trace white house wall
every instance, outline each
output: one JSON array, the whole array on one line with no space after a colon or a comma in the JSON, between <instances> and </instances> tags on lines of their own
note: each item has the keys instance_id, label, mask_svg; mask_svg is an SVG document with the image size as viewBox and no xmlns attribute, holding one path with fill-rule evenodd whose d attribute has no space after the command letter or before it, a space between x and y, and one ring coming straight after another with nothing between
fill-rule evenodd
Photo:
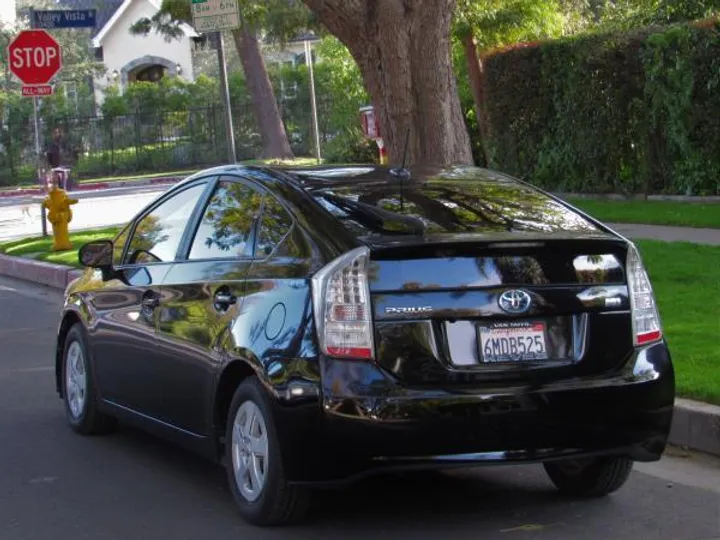
<instances>
[{"instance_id":1,"label":"white house wall","mask_svg":"<svg viewBox=\"0 0 720 540\"><path fill-rule=\"evenodd\" d=\"M191 50L192 45L189 36L184 36L179 40L165 41L164 37L151 31L147 36L138 36L130 34L129 29L138 20L145 17L151 17L157 12L157 8L148 0L133 0L118 20L102 38L103 56L107 72L95 80L96 99L98 104L102 104L105 89L113 84L112 75L115 70L120 74L127 65L146 57L158 57L164 59L172 66L179 64L182 69L180 76L189 81L193 81L193 71ZM122 76L118 76L117 84L123 84Z\"/></svg>"}]
</instances>

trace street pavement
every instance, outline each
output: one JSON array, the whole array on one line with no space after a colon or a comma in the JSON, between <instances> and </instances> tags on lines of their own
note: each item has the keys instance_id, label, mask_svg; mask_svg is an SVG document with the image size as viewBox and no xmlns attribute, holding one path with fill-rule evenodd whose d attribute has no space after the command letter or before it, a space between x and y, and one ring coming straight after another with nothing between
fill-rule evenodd
<instances>
[{"instance_id":1,"label":"street pavement","mask_svg":"<svg viewBox=\"0 0 720 540\"><path fill-rule=\"evenodd\" d=\"M105 190L94 192L71 192L68 196L79 199L78 203L72 206L73 219L70 225L71 231L126 223L146 205L171 186L151 186ZM29 197L21 199L9 198L4 201L0 198L0 240L6 240L40 235L42 231L40 207L41 197Z\"/></svg>"},{"instance_id":2,"label":"street pavement","mask_svg":"<svg viewBox=\"0 0 720 540\"><path fill-rule=\"evenodd\" d=\"M539 466L488 467L451 474L377 478L343 491L319 493L307 522L291 528L259 529L247 525L236 515L222 470L198 457L124 426L110 436L80 437L65 425L62 403L54 392L53 345L61 297L56 292L0 277L0 540L94 540L303 539L367 539L460 539L707 540L720 537L720 460L674 451L658 463L638 464L627 485L614 495L598 500L570 500L557 495Z\"/></svg>"}]
</instances>

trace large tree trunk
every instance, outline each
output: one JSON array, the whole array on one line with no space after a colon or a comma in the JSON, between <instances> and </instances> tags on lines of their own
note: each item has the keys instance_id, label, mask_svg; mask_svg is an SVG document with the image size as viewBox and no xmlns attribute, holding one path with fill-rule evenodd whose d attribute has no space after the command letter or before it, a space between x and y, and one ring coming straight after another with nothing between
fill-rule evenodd
<instances>
[{"instance_id":1,"label":"large tree trunk","mask_svg":"<svg viewBox=\"0 0 720 540\"><path fill-rule=\"evenodd\" d=\"M232 32L234 40L243 68L247 84L253 104L253 109L262 139L263 149L263 158L292 158L293 155L262 55L260 49L255 30L245 26Z\"/></svg>"},{"instance_id":2,"label":"large tree trunk","mask_svg":"<svg viewBox=\"0 0 720 540\"><path fill-rule=\"evenodd\" d=\"M484 82L484 68L481 60L478 54L475 40L472 31L468 31L463 37L462 42L468 67L469 79L475 107L476 118L478 123L483 154L486 162L486 166L490 165L491 160L488 146L489 142L489 133L486 120L487 116L485 109Z\"/></svg>"},{"instance_id":3,"label":"large tree trunk","mask_svg":"<svg viewBox=\"0 0 720 540\"><path fill-rule=\"evenodd\" d=\"M386 145L391 163L399 165L402 160L405 141L409 131L407 163L431 165L473 164L469 137L462 115L450 53L450 30L455 0L303 0L306 4L335 36L346 45L358 64L366 86L379 117L382 135Z\"/></svg>"}]
</instances>

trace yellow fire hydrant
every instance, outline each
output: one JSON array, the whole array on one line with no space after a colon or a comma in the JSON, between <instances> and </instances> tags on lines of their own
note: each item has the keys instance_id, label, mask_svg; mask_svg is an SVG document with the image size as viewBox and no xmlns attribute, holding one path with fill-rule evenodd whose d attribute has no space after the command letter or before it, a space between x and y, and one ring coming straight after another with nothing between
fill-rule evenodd
<instances>
[{"instance_id":1,"label":"yellow fire hydrant","mask_svg":"<svg viewBox=\"0 0 720 540\"><path fill-rule=\"evenodd\" d=\"M42 204L48 210L47 219L52 224L53 234L53 251L61 251L73 249L69 237L69 230L68 225L72 218L72 211L70 206L77 203L77 199L69 198L64 190L59 188L53 184Z\"/></svg>"}]
</instances>

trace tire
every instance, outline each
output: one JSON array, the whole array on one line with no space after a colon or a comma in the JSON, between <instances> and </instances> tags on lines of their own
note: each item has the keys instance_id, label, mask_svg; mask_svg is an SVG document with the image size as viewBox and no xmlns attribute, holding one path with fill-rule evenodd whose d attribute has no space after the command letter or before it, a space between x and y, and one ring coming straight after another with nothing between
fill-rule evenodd
<instances>
[{"instance_id":1,"label":"tire","mask_svg":"<svg viewBox=\"0 0 720 540\"><path fill-rule=\"evenodd\" d=\"M544 467L551 480L559 491L568 495L584 497L601 497L614 492L621 488L628 479L633 467L633 461L624 457L602 457L585 460L567 460L545 463Z\"/></svg>"},{"instance_id":2,"label":"tire","mask_svg":"<svg viewBox=\"0 0 720 540\"><path fill-rule=\"evenodd\" d=\"M63 350L62 367L62 376L63 398L67 420L74 431L84 435L104 434L112 430L116 423L115 419L100 413L97 408L97 394L93 380L84 328L77 323L71 327L66 336Z\"/></svg>"},{"instance_id":3,"label":"tire","mask_svg":"<svg viewBox=\"0 0 720 540\"><path fill-rule=\"evenodd\" d=\"M284 473L277 433L272 416L270 398L256 378L250 377L242 382L235 391L228 414L225 442L226 450L225 464L229 486L241 515L249 523L264 526L276 526L298 521L303 518L309 506L309 492L306 488L289 484ZM247 463L247 467L239 468L240 463ZM242 483L235 478L242 475ZM236 476L236 467L241 471ZM235 430L236 422L240 428Z\"/></svg>"}]
</instances>

